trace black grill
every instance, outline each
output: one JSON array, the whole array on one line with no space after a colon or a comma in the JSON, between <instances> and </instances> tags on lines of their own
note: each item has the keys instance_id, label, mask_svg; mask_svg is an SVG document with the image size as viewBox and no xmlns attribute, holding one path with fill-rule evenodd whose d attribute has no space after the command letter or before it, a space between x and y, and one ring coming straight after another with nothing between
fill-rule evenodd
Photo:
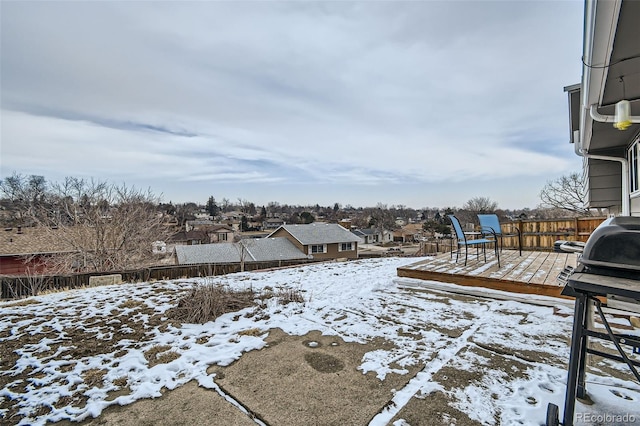
<instances>
[{"instance_id":1,"label":"black grill","mask_svg":"<svg viewBox=\"0 0 640 426\"><path fill-rule=\"evenodd\" d=\"M576 298L574 313L574 318L564 411L564 426L573 426L576 398L587 398L585 375L585 359L587 354L597 355L627 364L636 379L640 382L640 374L636 368L640 366L640 362L625 352L630 349L633 354L640 354L640 337L613 331L604 315L602 298L606 299L607 307L640 314L640 217L630 217L626 216L607 219L591 234L578 260L578 266L573 270L565 270L558 279L565 284L562 294ZM589 347L588 338L595 338L612 342L620 355L611 354ZM554 404L549 404L547 411L547 426L559 426L558 412L560 408ZM606 329L606 333L589 328L594 307Z\"/></svg>"},{"instance_id":2,"label":"black grill","mask_svg":"<svg viewBox=\"0 0 640 426\"><path fill-rule=\"evenodd\" d=\"M640 285L640 217L619 216L605 220L590 236L579 259L581 272L602 275L638 280Z\"/></svg>"}]
</instances>

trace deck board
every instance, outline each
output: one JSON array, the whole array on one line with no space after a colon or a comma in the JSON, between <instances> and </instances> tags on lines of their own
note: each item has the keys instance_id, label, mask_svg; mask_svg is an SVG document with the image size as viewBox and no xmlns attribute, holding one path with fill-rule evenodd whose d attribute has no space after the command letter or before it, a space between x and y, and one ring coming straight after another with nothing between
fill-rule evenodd
<instances>
[{"instance_id":1,"label":"deck board","mask_svg":"<svg viewBox=\"0 0 640 426\"><path fill-rule=\"evenodd\" d=\"M464 266L464 254L456 263L454 254L447 253L436 256L398 268L398 277L404 277L431 280L467 286L482 287L518 293L524 293L560 297L562 287L557 282L557 277L567 264L575 267L577 260L577 255L573 253L542 252L524 251L521 256L516 250L503 250L500 255L500 268L493 252L488 251L486 263L481 253L478 260L475 253L469 255L466 266Z\"/></svg>"}]
</instances>

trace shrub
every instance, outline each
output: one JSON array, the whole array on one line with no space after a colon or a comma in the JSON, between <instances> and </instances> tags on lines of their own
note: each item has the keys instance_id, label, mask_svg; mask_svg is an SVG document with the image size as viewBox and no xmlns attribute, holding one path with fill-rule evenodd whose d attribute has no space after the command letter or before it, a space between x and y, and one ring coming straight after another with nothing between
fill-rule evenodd
<instances>
[{"instance_id":1,"label":"shrub","mask_svg":"<svg viewBox=\"0 0 640 426\"><path fill-rule=\"evenodd\" d=\"M252 289L235 290L225 286L211 284L207 285L199 285L191 289L186 296L179 300L177 306L167 310L167 317L185 323L196 323L203 324L229 312L236 312L249 307L265 307L264 300L276 297L281 304L295 303L304 303L304 298L299 290L291 289L280 290L274 293L271 289L258 293Z\"/></svg>"},{"instance_id":2,"label":"shrub","mask_svg":"<svg viewBox=\"0 0 640 426\"><path fill-rule=\"evenodd\" d=\"M252 289L242 290L234 290L228 287L213 285L198 285L189 291L189 293L181 299L176 307L170 309L167 313L168 317L185 323L198 323L202 324L214 320L225 313L234 312L256 305L255 300L257 296Z\"/></svg>"}]
</instances>

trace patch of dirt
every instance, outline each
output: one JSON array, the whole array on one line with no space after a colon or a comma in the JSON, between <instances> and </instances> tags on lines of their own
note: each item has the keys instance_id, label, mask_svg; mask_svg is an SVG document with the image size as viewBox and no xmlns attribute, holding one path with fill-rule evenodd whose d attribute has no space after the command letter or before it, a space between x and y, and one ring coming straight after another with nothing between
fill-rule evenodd
<instances>
[{"instance_id":1,"label":"patch of dirt","mask_svg":"<svg viewBox=\"0 0 640 426\"><path fill-rule=\"evenodd\" d=\"M568 360L549 351L537 351L521 349L517 349L497 344L492 344L490 345L474 341L472 337L470 340L471 341L481 348L499 355L508 355L513 356L527 362L560 365L567 365ZM539 343L544 346L544 342Z\"/></svg>"},{"instance_id":2,"label":"patch of dirt","mask_svg":"<svg viewBox=\"0 0 640 426\"><path fill-rule=\"evenodd\" d=\"M474 369L462 369L455 365L446 365L434 374L432 380L440 384L446 392L437 391L424 395L416 395L402 409L393 420L394 421L402 419L411 426L453 425L460 426L473 426L482 425L477 421L473 420L465 413L449 405L455 400L447 394L450 390L463 389L471 385L483 387L483 379L489 375L494 380L500 380L498 372L502 372L509 380L525 377L529 365L499 354L492 350L488 350L478 347L468 346L461 350L456 357L463 359L467 358L476 359L481 356L482 360L473 361ZM525 399L525 403L536 404L535 400Z\"/></svg>"},{"instance_id":3,"label":"patch of dirt","mask_svg":"<svg viewBox=\"0 0 640 426\"><path fill-rule=\"evenodd\" d=\"M458 426L481 426L481 423L471 419L467 414L448 405L452 401L445 393L437 391L417 398L412 398L392 420L389 424L402 419L410 426L434 426L438 425L449 426L453 425Z\"/></svg>"},{"instance_id":4,"label":"patch of dirt","mask_svg":"<svg viewBox=\"0 0 640 426\"><path fill-rule=\"evenodd\" d=\"M17 363L20 358L19 352L27 353L42 361L57 361L56 373L70 373L83 358L115 353L120 357L128 352L116 346L124 340L129 340L140 346L151 340L146 336L153 328L163 323L163 315L138 301L126 301L121 304L133 309L126 314L116 310L113 316L93 317L85 319L76 311L79 320L73 322L73 326L57 330L43 323L53 319L54 315L36 317L31 313L15 314L14 323L21 322L26 324L18 328L0 330L0 370L5 374L0 374L0 388L6 388L16 394L25 394L29 387L39 386L47 380L47 373L38 369L18 367ZM68 406L84 407L88 399L84 394L86 387L103 386L107 369L91 369L82 372L83 383L71 387L72 395L60 396L52 404L55 408ZM9 424L18 423L22 417L17 413L20 408L17 400L11 400L6 397L0 397L0 410L6 410L2 424L6 420ZM154 360L155 363L167 363L178 357L176 352L166 352ZM31 416L45 415L50 411L52 407L43 405L35 408ZM37 346L46 338L48 348L43 350ZM56 314L63 318L67 318L74 314L67 312ZM114 315L119 320L114 323Z\"/></svg>"},{"instance_id":5,"label":"patch of dirt","mask_svg":"<svg viewBox=\"0 0 640 426\"><path fill-rule=\"evenodd\" d=\"M324 373L334 373L340 371L344 369L344 363L337 358L331 355L326 354L319 352L311 352L304 355L305 361L313 368L317 371Z\"/></svg>"},{"instance_id":6,"label":"patch of dirt","mask_svg":"<svg viewBox=\"0 0 640 426\"><path fill-rule=\"evenodd\" d=\"M471 357L475 358L479 356L483 358L484 362L474 362L476 368L472 370L463 370L454 366L445 366L433 375L433 380L441 384L446 390L457 389L461 389L473 384L482 385L482 379L488 374L495 376L496 371L502 372L507 377L511 380L517 378L521 378L526 377L526 372L529 366L522 362L496 354L495 352L481 348L467 347L460 351L457 355L462 358Z\"/></svg>"}]
</instances>

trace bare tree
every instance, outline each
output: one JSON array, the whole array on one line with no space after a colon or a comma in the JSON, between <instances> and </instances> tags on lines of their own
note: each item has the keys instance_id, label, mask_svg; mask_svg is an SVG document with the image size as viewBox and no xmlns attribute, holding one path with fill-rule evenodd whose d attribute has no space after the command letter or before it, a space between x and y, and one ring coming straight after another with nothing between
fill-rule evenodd
<instances>
[{"instance_id":1,"label":"bare tree","mask_svg":"<svg viewBox=\"0 0 640 426\"><path fill-rule=\"evenodd\" d=\"M498 208L498 204L487 197L474 197L466 202L461 209L456 214L461 223L463 224L467 223L478 224L477 214L494 213Z\"/></svg>"},{"instance_id":2,"label":"bare tree","mask_svg":"<svg viewBox=\"0 0 640 426\"><path fill-rule=\"evenodd\" d=\"M50 257L47 266L60 272L81 271L102 271L123 270L147 265L155 257L152 250L154 241L167 239L170 231L164 224L164 218L155 208L160 200L149 190L145 191L124 185L118 186L99 181L73 178L66 178L63 183L51 184L50 201L44 205L44 210L33 215L42 228L56 235L57 239L68 248L66 253Z\"/></svg>"},{"instance_id":3,"label":"bare tree","mask_svg":"<svg viewBox=\"0 0 640 426\"><path fill-rule=\"evenodd\" d=\"M466 202L463 206L463 209L477 214L492 213L498 208L498 204L487 197L474 197Z\"/></svg>"},{"instance_id":4,"label":"bare tree","mask_svg":"<svg viewBox=\"0 0 640 426\"><path fill-rule=\"evenodd\" d=\"M246 259L250 258L250 248L255 245L254 241L250 239L239 239L234 245L239 255L240 261L240 271L243 272L245 271L245 263Z\"/></svg>"},{"instance_id":5,"label":"bare tree","mask_svg":"<svg viewBox=\"0 0 640 426\"><path fill-rule=\"evenodd\" d=\"M14 172L12 175L0 180L0 194L2 197L4 207L8 214L8 222L4 225L26 225L35 209L45 202L46 193L48 188L48 184L43 176L33 175L27 176Z\"/></svg>"},{"instance_id":6,"label":"bare tree","mask_svg":"<svg viewBox=\"0 0 640 426\"><path fill-rule=\"evenodd\" d=\"M589 214L589 209L585 206L586 190L581 176L578 172L573 172L568 175L563 176L555 180L548 182L541 191L539 195L542 202L542 207L556 209L560 209L580 215Z\"/></svg>"},{"instance_id":7,"label":"bare tree","mask_svg":"<svg viewBox=\"0 0 640 426\"><path fill-rule=\"evenodd\" d=\"M395 218L391 211L388 209L386 204L378 203L375 208L369 209L369 225L375 228L377 232L379 232L383 240L380 242L384 242L385 231L391 231L398 228L395 222Z\"/></svg>"}]
</instances>

